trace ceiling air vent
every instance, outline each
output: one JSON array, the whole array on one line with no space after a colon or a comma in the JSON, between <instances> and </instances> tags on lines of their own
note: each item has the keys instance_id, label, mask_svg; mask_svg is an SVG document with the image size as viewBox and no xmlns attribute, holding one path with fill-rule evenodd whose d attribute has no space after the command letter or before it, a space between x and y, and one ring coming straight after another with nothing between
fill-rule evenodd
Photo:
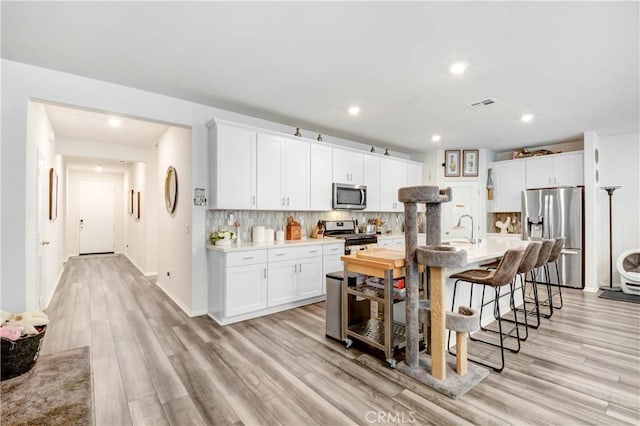
<instances>
[{"instance_id":1,"label":"ceiling air vent","mask_svg":"<svg viewBox=\"0 0 640 426\"><path fill-rule=\"evenodd\" d=\"M485 98L485 99L478 101L469 104L469 107L473 109L483 109L487 107L489 107L496 104L498 100L491 98Z\"/></svg>"}]
</instances>

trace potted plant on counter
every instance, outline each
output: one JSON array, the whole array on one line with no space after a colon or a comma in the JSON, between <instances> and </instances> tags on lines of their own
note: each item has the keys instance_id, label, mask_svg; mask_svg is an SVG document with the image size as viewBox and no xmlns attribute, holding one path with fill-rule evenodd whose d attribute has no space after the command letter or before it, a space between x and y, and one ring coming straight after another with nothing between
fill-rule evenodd
<instances>
[{"instance_id":1,"label":"potted plant on counter","mask_svg":"<svg viewBox=\"0 0 640 426\"><path fill-rule=\"evenodd\" d=\"M209 232L209 238L212 244L217 245L230 245L235 235L234 231L226 230L217 230Z\"/></svg>"}]
</instances>

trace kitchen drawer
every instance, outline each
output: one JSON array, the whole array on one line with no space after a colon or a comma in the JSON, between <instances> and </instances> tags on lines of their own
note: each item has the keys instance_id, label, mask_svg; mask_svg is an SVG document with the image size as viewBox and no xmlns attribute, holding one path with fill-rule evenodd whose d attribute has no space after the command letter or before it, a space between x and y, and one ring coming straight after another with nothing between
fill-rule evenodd
<instances>
[{"instance_id":1,"label":"kitchen drawer","mask_svg":"<svg viewBox=\"0 0 640 426\"><path fill-rule=\"evenodd\" d=\"M266 263L267 259L267 254L266 250L250 250L252 251L247 251L231 252L226 255L226 267L232 267L248 265L260 263Z\"/></svg>"},{"instance_id":2,"label":"kitchen drawer","mask_svg":"<svg viewBox=\"0 0 640 426\"><path fill-rule=\"evenodd\" d=\"M327 244L323 245L323 256L338 255L343 255L344 253L344 243L337 243L333 244Z\"/></svg>"},{"instance_id":3,"label":"kitchen drawer","mask_svg":"<svg viewBox=\"0 0 640 426\"><path fill-rule=\"evenodd\" d=\"M316 244L308 246L292 247L274 248L268 249L268 258L269 262L303 258L312 257L321 257L323 252L321 245Z\"/></svg>"}]
</instances>

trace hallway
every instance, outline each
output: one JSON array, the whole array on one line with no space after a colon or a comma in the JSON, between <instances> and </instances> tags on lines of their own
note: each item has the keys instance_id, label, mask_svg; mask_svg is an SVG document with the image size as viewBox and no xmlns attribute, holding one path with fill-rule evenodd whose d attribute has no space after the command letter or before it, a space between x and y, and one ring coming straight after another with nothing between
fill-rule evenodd
<instances>
[{"instance_id":1,"label":"hallway","mask_svg":"<svg viewBox=\"0 0 640 426\"><path fill-rule=\"evenodd\" d=\"M638 397L640 385L638 328L640 319L638 305L598 299L594 294L568 290L565 308L543 323L524 344L521 354L508 354L506 370L501 374L492 373L485 381L457 401L449 399L396 373L379 360L356 349L346 350L343 345L324 337L324 303L317 304L221 328L206 316L188 318L163 292L135 269L124 256L75 257L66 264L62 279L47 312L51 320L43 348L42 355L87 345L91 347L95 419L95 425L282 424L363 424L380 420L379 415L396 415L395 422L414 420L416 424L504 424L508 423L599 424L637 424L640 419Z\"/></svg>"}]
</instances>

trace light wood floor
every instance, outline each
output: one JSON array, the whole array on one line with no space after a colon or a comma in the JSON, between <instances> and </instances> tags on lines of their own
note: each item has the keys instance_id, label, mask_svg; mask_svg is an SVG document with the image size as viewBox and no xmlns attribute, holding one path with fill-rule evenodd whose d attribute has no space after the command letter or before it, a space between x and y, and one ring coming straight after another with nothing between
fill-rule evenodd
<instances>
[{"instance_id":1,"label":"light wood floor","mask_svg":"<svg viewBox=\"0 0 640 426\"><path fill-rule=\"evenodd\" d=\"M51 321L44 343L43 355L90 344L96 425L284 424L293 425L323 424L328 425L379 423L448 424L597 424L640 424L640 336L640 305L604 300L586 292L566 291L566 306L532 334L519 354L508 354L506 369L500 374L494 373L459 400L452 400L388 368L385 363L374 356L325 338L323 303L223 327L217 325L207 317L188 318L164 293L146 279L123 256L81 258L69 261L49 310Z\"/></svg>"}]
</instances>

